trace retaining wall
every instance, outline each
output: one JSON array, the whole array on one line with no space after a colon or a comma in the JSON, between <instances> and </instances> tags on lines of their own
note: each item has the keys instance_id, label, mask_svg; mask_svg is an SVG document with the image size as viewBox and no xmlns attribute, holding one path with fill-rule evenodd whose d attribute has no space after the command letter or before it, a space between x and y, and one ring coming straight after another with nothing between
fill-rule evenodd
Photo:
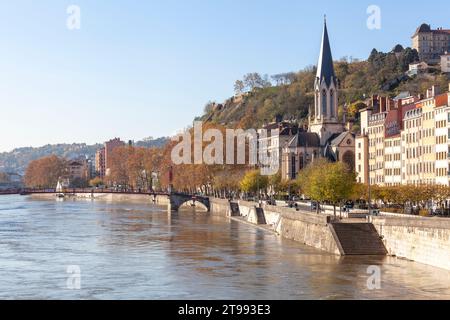
<instances>
[{"instance_id":1,"label":"retaining wall","mask_svg":"<svg viewBox=\"0 0 450 320\"><path fill-rule=\"evenodd\" d=\"M328 225L331 217L324 215L318 215L313 213L298 211L287 207L283 207L267 205L263 205L262 208L258 208L259 212L263 214L266 224L274 231L285 238L300 242L304 244L330 253L340 255L339 249ZM257 210L258 204L254 202L242 201L238 201L239 207L241 215L245 220L254 224L261 223L262 219L258 219ZM229 210L229 205L228 201L221 200L212 198L210 201L213 209L212 214L218 214L216 210Z\"/></svg>"},{"instance_id":2,"label":"retaining wall","mask_svg":"<svg viewBox=\"0 0 450 320\"><path fill-rule=\"evenodd\" d=\"M390 255L391 255L434 266L450 270L450 219L436 218L418 218L404 217L400 218L392 217L372 217L371 219L379 234L383 237L383 241Z\"/></svg>"}]
</instances>

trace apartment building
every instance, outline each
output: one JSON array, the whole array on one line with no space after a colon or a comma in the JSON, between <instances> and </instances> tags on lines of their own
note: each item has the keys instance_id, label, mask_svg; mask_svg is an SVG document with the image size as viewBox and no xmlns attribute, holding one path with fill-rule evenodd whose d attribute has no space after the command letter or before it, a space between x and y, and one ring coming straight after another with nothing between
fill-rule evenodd
<instances>
[{"instance_id":1,"label":"apartment building","mask_svg":"<svg viewBox=\"0 0 450 320\"><path fill-rule=\"evenodd\" d=\"M89 170L87 160L84 158L73 160L68 162L68 173L70 181L79 180L86 181L90 178L89 174Z\"/></svg>"},{"instance_id":2,"label":"apartment building","mask_svg":"<svg viewBox=\"0 0 450 320\"><path fill-rule=\"evenodd\" d=\"M435 149L436 159L435 170L436 174L435 183L443 185L449 185L450 171L449 163L450 155L450 94L446 94L438 95L435 100L435 128L436 144Z\"/></svg>"},{"instance_id":3,"label":"apartment building","mask_svg":"<svg viewBox=\"0 0 450 320\"><path fill-rule=\"evenodd\" d=\"M104 178L106 174L105 155L105 148L103 148L98 150L97 151L95 157L95 167L96 175L100 177L100 178Z\"/></svg>"},{"instance_id":4,"label":"apartment building","mask_svg":"<svg viewBox=\"0 0 450 320\"><path fill-rule=\"evenodd\" d=\"M401 98L384 100L379 98L374 99L373 106L361 111L361 135L356 138L356 170L358 182L393 186L403 184L434 184L449 185L450 163L450 93L439 94L438 88L434 87L427 91L426 96L414 97L402 96Z\"/></svg>"},{"instance_id":5,"label":"apartment building","mask_svg":"<svg viewBox=\"0 0 450 320\"><path fill-rule=\"evenodd\" d=\"M104 147L98 150L97 149L95 160L95 167L97 175L102 179L109 174L109 170L112 162L111 155L114 150L119 147L125 146L126 144L118 138L116 138L111 140L104 143Z\"/></svg>"}]
</instances>

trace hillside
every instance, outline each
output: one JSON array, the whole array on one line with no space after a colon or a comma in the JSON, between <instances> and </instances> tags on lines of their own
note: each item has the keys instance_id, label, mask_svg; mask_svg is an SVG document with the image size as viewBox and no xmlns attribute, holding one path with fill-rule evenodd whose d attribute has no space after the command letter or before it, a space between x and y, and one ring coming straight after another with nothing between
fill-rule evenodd
<instances>
[{"instance_id":1,"label":"hillside","mask_svg":"<svg viewBox=\"0 0 450 320\"><path fill-rule=\"evenodd\" d=\"M96 151L102 147L102 144L89 145L81 143L69 144L48 145L36 148L29 147L23 148L18 148L10 152L0 153L0 172L15 172L23 175L23 173L30 162L43 157L51 155L55 155L69 159L77 158L83 156L88 156L92 158L95 156ZM149 138L136 142L135 145L139 147L162 147L168 140L168 138L159 138L157 139Z\"/></svg>"},{"instance_id":2,"label":"hillside","mask_svg":"<svg viewBox=\"0 0 450 320\"><path fill-rule=\"evenodd\" d=\"M244 94L240 92L235 96L220 104L212 102L207 104L204 115L198 118L203 121L209 121L232 127L257 128L267 121L271 121L278 116L285 120L296 120L300 123L304 123L307 119L310 107L314 104L313 86L316 72L316 67L309 67L296 73L289 73L272 76L273 83L255 74L249 74L242 80L236 81L235 89L247 88ZM351 104L364 99L374 94L379 94L395 96L402 91L408 91L412 94L422 93L433 84L441 85L444 89L448 86L449 76L431 73L410 78L405 75L410 63L417 61L418 57L417 51L397 45L392 52L387 53L379 52L374 49L366 61L350 61L345 58L335 62L335 69L340 85L339 105L341 109L344 104Z\"/></svg>"}]
</instances>

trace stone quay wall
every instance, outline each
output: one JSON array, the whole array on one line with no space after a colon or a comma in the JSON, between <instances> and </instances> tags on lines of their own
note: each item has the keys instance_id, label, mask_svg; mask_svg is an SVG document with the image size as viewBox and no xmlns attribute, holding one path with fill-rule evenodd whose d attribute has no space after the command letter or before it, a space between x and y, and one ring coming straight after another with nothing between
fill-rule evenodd
<instances>
[{"instance_id":1,"label":"stone quay wall","mask_svg":"<svg viewBox=\"0 0 450 320\"><path fill-rule=\"evenodd\" d=\"M257 225L264 221L268 230L277 232L281 236L330 253L339 255L340 253L335 239L328 225L330 220L329 216L299 211L290 208L266 205L262 205L260 209L258 204L254 202L238 201L239 209L242 221ZM230 201L220 199L210 198L211 208L211 214L230 217ZM262 212L264 219L260 216Z\"/></svg>"},{"instance_id":2,"label":"stone quay wall","mask_svg":"<svg viewBox=\"0 0 450 320\"><path fill-rule=\"evenodd\" d=\"M147 203L153 203L153 195L137 194L131 194L109 193L93 193L87 192L85 193L78 193L67 195L65 199L76 199L97 200L115 202L124 202ZM36 193L29 196L34 199L53 200L57 198L55 193ZM157 196L157 204L161 204L158 201L162 202L161 205L167 204L168 199L164 203L164 196Z\"/></svg>"},{"instance_id":3,"label":"stone quay wall","mask_svg":"<svg viewBox=\"0 0 450 320\"><path fill-rule=\"evenodd\" d=\"M450 270L450 219L440 218L382 217L373 217L371 219L378 232L382 237L389 254L398 257L445 269Z\"/></svg>"}]
</instances>

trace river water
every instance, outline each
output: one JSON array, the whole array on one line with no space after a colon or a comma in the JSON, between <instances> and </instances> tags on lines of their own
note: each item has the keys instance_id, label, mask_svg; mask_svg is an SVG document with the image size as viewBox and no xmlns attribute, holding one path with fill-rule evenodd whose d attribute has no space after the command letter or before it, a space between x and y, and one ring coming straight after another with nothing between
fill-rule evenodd
<instances>
[{"instance_id":1,"label":"river water","mask_svg":"<svg viewBox=\"0 0 450 320\"><path fill-rule=\"evenodd\" d=\"M0 299L269 299L450 299L450 272L416 263L392 258L366 257L336 257L238 222L188 211L169 217L165 208L144 204L76 200L72 201L46 201L17 196L0 196ZM370 290L367 283L376 284L367 272L370 266L379 266L381 271L381 289Z\"/></svg>"}]
</instances>

